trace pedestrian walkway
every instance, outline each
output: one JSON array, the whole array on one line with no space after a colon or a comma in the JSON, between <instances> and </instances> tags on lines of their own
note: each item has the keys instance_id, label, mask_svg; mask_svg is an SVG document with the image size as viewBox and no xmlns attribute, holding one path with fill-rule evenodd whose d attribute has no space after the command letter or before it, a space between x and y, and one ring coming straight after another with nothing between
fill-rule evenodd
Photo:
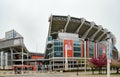
<instances>
[{"instance_id":1,"label":"pedestrian walkway","mask_svg":"<svg viewBox=\"0 0 120 77\"><path fill-rule=\"evenodd\" d=\"M79 72L77 76L77 73L75 72L51 72L53 73L49 72L45 72L47 73L40 73L31 75L33 74L29 75L25 74L27 75L21 75L7 76L3 76L6 77L107 77L106 74L104 74L100 75L96 73L97 74L92 75L92 72L86 72L88 73L83 72ZM120 74L114 75L112 73L111 77L120 77Z\"/></svg>"}]
</instances>

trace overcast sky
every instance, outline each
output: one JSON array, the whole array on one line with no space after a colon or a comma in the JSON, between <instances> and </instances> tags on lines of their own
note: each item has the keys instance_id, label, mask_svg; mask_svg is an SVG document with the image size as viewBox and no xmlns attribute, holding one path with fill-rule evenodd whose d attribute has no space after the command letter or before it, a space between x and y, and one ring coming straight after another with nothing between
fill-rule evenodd
<instances>
[{"instance_id":1,"label":"overcast sky","mask_svg":"<svg viewBox=\"0 0 120 77\"><path fill-rule=\"evenodd\" d=\"M119 51L120 49L120 0L0 0L0 38L4 38L5 36L5 32L10 30L13 29L20 33L24 38L24 41L26 46L29 51L34 52L42 52L42 54L45 50L46 38L47 37L49 24L48 19L51 14L56 15L69 15L71 16L80 18L83 17L87 20L89 21L93 21L98 25L102 25L104 29L105 28L106 28L110 31L116 36L117 40L116 48L117 47Z\"/></svg>"}]
</instances>

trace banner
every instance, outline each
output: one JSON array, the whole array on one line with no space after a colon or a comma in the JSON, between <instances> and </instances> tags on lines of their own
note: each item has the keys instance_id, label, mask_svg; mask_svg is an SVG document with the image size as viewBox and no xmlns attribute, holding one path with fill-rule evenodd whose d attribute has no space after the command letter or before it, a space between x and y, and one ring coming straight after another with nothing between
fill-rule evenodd
<instances>
[{"instance_id":1,"label":"banner","mask_svg":"<svg viewBox=\"0 0 120 77\"><path fill-rule=\"evenodd\" d=\"M103 57L106 56L106 45L104 44L102 44L102 48L103 52L102 50L102 55Z\"/></svg>"},{"instance_id":2,"label":"banner","mask_svg":"<svg viewBox=\"0 0 120 77\"><path fill-rule=\"evenodd\" d=\"M113 57L113 53L112 55L113 46L111 38L110 41L109 46L110 44L109 49L110 50L109 55L110 59L114 58Z\"/></svg>"},{"instance_id":3,"label":"banner","mask_svg":"<svg viewBox=\"0 0 120 77\"><path fill-rule=\"evenodd\" d=\"M73 40L64 40L64 57L67 57L65 56L69 57L73 57Z\"/></svg>"},{"instance_id":4,"label":"banner","mask_svg":"<svg viewBox=\"0 0 120 77\"><path fill-rule=\"evenodd\" d=\"M106 48L105 44L102 44L103 55L104 54L106 54Z\"/></svg>"}]
</instances>

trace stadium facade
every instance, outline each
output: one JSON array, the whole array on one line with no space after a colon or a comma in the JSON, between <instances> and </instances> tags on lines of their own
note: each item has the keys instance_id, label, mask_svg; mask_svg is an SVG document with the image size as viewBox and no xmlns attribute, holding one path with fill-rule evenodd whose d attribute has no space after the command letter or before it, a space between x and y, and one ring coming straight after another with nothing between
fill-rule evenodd
<instances>
[{"instance_id":1,"label":"stadium facade","mask_svg":"<svg viewBox=\"0 0 120 77\"><path fill-rule=\"evenodd\" d=\"M94 58L99 57L97 56L101 56L105 54L106 54L107 48L107 40L108 38L111 39L112 52L111 55L113 59L118 59L118 54L117 50L114 45L115 45L116 41L116 39L114 35L106 29L104 29L101 25L97 25L93 22L90 22L83 18L80 18L72 17L69 15L67 16L51 15L49 19L49 27L47 43L46 44L45 59L49 59L49 60L48 64L52 66L53 70L73 70L77 69L77 65L82 69L86 68L87 63L87 59Z\"/></svg>"},{"instance_id":2,"label":"stadium facade","mask_svg":"<svg viewBox=\"0 0 120 77\"><path fill-rule=\"evenodd\" d=\"M86 69L87 65L87 60L94 57L95 58L106 54L108 48L107 43L109 43L105 40L109 39L107 38L111 39L111 43L112 49L111 55L112 59L118 59L118 52L115 46L116 40L115 36L110 32L106 29L99 25L97 25L93 22L90 22L86 20L83 18L70 17L69 15L67 16L51 15L49 19L49 27L48 36L46 44L46 50L44 54L30 53L27 49L24 43L24 38L19 33L14 30L9 31L5 33L5 37L4 39L0 39L0 70L17 70L15 69L22 70L31 70L38 71L42 69L46 69L48 68L52 70L76 70L78 65L80 69Z\"/></svg>"},{"instance_id":3,"label":"stadium facade","mask_svg":"<svg viewBox=\"0 0 120 77\"><path fill-rule=\"evenodd\" d=\"M22 70L32 70L37 71L35 70L40 70L40 66L42 65L42 61L44 57L44 54L38 53L40 54L36 53L32 53L28 51L24 43L24 39L23 36L14 30L11 30L5 33L5 38L0 40L0 70L18 70L20 72Z\"/></svg>"}]
</instances>

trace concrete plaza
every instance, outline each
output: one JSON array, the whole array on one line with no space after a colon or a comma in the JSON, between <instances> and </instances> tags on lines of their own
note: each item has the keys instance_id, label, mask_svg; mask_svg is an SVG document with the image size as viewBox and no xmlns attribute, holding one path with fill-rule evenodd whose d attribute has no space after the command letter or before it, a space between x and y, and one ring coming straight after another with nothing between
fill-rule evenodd
<instances>
[{"instance_id":1,"label":"concrete plaza","mask_svg":"<svg viewBox=\"0 0 120 77\"><path fill-rule=\"evenodd\" d=\"M85 72L81 72L77 73L79 74L78 76L76 72L67 72L61 73L63 72L57 72L51 73L47 72L49 73L41 73L37 74L25 75L20 75L6 76L3 77L107 77L106 74L98 75L100 74L96 73L95 73L93 76L91 72L83 73ZM120 77L120 74L115 74L113 75L112 73L111 77Z\"/></svg>"}]
</instances>

